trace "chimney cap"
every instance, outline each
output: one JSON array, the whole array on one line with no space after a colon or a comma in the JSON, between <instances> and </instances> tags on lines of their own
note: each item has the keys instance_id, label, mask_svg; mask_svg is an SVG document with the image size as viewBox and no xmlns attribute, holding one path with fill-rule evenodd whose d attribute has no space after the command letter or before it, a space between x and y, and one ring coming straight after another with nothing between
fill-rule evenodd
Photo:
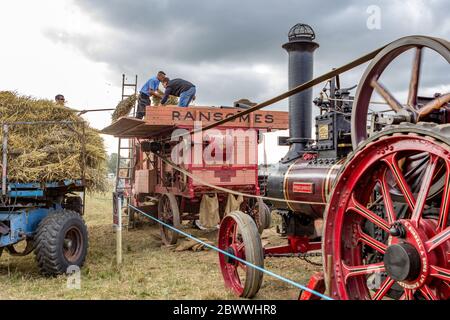
<instances>
[{"instance_id":1,"label":"chimney cap","mask_svg":"<svg viewBox=\"0 0 450 320\"><path fill-rule=\"evenodd\" d=\"M289 31L288 35L289 41L306 40L307 40L311 41L315 39L315 33L311 26L307 24L297 23L299 24L294 25Z\"/></svg>"}]
</instances>

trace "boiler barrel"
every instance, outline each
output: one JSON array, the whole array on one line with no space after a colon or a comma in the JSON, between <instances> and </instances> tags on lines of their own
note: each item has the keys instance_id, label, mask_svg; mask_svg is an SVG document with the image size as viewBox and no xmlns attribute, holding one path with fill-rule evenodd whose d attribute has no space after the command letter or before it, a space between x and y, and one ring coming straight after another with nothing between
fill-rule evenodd
<instances>
[{"instance_id":1,"label":"boiler barrel","mask_svg":"<svg viewBox=\"0 0 450 320\"><path fill-rule=\"evenodd\" d=\"M299 213L312 216L316 218L322 217L323 212L330 192L337 174L341 166L341 162L330 164L306 161L302 159L298 159L297 161L286 164L279 164L276 170L271 172L269 176L267 190L270 197L296 201L297 202L279 202L273 203L276 208L289 210L295 213Z\"/></svg>"}]
</instances>

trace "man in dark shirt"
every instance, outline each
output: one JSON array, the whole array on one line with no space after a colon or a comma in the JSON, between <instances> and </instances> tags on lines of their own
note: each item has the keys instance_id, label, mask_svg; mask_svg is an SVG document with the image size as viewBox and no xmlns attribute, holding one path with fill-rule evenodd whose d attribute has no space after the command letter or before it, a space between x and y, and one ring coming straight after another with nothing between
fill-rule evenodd
<instances>
[{"instance_id":1,"label":"man in dark shirt","mask_svg":"<svg viewBox=\"0 0 450 320\"><path fill-rule=\"evenodd\" d=\"M162 80L163 87L165 87L165 91L163 99L161 100L161 104L165 105L170 95L174 96L179 97L179 102L178 106L183 107L187 107L194 98L196 93L196 87L190 82L179 78L171 80L167 77Z\"/></svg>"}]
</instances>

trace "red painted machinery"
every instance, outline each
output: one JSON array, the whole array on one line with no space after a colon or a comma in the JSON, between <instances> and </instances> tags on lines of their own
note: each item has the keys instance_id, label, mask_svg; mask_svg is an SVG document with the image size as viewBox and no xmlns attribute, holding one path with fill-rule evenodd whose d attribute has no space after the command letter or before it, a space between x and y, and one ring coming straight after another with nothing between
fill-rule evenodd
<instances>
[{"instance_id":1,"label":"red painted machinery","mask_svg":"<svg viewBox=\"0 0 450 320\"><path fill-rule=\"evenodd\" d=\"M270 211L262 201L242 197L242 202L234 197L230 200L228 193L210 187L211 185L229 189L239 193L260 195L258 180L258 142L260 132L287 128L288 113L277 111L262 111L205 132L191 135L187 134L195 128L207 125L241 111L243 107L193 107L183 108L174 106L147 107L145 120L126 117L120 119L101 132L131 141L132 155L124 168L125 176L117 178L125 180L123 188L124 198L128 198L131 205L150 214L171 225L179 228L184 221L197 221L202 224L201 208L204 203L205 221L210 223L209 228L217 226L230 208L238 209L251 216L260 232L270 224ZM170 245L177 243L178 234L168 228L161 226L161 235L164 243ZM180 167L184 172L174 169L174 166Z\"/></svg>"},{"instance_id":2,"label":"red painted machinery","mask_svg":"<svg viewBox=\"0 0 450 320\"><path fill-rule=\"evenodd\" d=\"M312 90L307 90L290 97L290 125L289 152L268 175L267 195L281 201L269 201L283 219L282 232L287 235L288 245L263 249L255 224L239 212L234 212L223 219L219 233L219 247L262 268L265 257L284 256L299 256L313 250L322 250L323 273L314 275L310 286L337 299L417 299L433 300L450 299L450 222L448 218L450 207L450 96L448 92L450 83L450 43L446 40L422 36L410 36L394 41L378 52L365 71L353 97L350 89L341 89L339 77L331 79L314 103L321 113L315 117L316 138L311 140ZM296 25L290 30L288 43L283 46L289 53L289 86L293 88L312 79L313 53L318 46L313 30L308 25ZM262 272L246 266L231 258L220 255L220 265L226 285L241 297L254 297L262 283ZM398 99L402 92L406 92L403 104ZM431 87L430 80L434 78L438 82ZM442 77L432 77L439 70ZM312 298L304 293L301 298Z\"/></svg>"}]
</instances>

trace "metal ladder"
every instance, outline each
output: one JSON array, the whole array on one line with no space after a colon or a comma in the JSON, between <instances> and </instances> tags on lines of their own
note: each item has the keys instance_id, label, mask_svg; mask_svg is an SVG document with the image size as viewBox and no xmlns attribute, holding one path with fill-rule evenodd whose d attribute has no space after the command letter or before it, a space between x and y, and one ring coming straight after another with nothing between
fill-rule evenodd
<instances>
[{"instance_id":1,"label":"metal ladder","mask_svg":"<svg viewBox=\"0 0 450 320\"><path fill-rule=\"evenodd\" d=\"M119 138L118 145L116 172L115 195L122 197L121 208L117 208L117 210L122 210L122 215L125 222L121 224L128 229L133 227L134 216L128 205L132 204L132 184L134 171L133 169L135 157L133 139ZM133 89L136 96L137 92L137 74L135 77L135 83L127 83L125 73L122 76L122 101L133 94L127 93L126 89L129 88ZM133 110L133 117L136 113L136 104ZM122 175L123 172L126 172L126 175Z\"/></svg>"},{"instance_id":2,"label":"metal ladder","mask_svg":"<svg viewBox=\"0 0 450 320\"><path fill-rule=\"evenodd\" d=\"M135 75L135 81L132 83L126 83L127 79L125 74L123 74L122 77L122 101L127 98L133 95L126 92L127 87L128 88L132 88L134 91L134 95L138 94L137 93L137 89L138 77L139 76ZM136 103L133 109L133 116L136 116Z\"/></svg>"}]
</instances>

